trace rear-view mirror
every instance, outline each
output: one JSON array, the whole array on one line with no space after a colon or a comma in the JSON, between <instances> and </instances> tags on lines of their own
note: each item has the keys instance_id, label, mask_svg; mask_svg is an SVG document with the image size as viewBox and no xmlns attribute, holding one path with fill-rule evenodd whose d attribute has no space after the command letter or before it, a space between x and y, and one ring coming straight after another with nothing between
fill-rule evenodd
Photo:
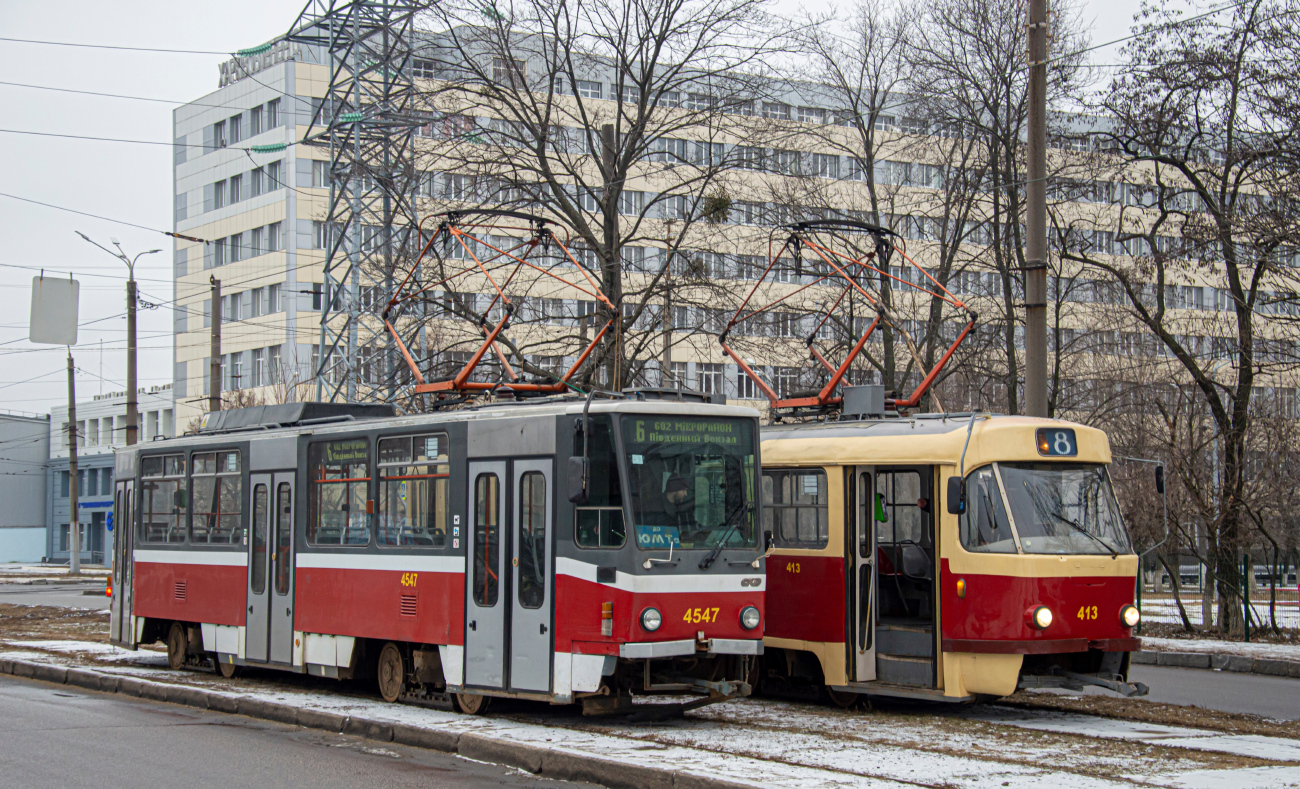
<instances>
[{"instance_id":1,"label":"rear-view mirror","mask_svg":"<svg viewBox=\"0 0 1300 789\"><path fill-rule=\"evenodd\" d=\"M959 515L965 513L965 493L964 480L958 476L952 476L947 479L946 502L948 513Z\"/></svg>"},{"instance_id":2,"label":"rear-view mirror","mask_svg":"<svg viewBox=\"0 0 1300 789\"><path fill-rule=\"evenodd\" d=\"M570 502L577 504L586 504L589 498L590 463L588 458L583 456L570 456L567 462L567 476L568 498Z\"/></svg>"}]
</instances>

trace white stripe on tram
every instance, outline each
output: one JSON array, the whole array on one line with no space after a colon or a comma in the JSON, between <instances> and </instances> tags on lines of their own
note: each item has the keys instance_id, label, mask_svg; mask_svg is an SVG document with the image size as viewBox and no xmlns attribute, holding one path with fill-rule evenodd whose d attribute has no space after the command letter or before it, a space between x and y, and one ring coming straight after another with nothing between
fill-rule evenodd
<instances>
[{"instance_id":1,"label":"white stripe on tram","mask_svg":"<svg viewBox=\"0 0 1300 789\"><path fill-rule=\"evenodd\" d=\"M425 556L406 554L387 555L338 553L313 553L299 552L295 563L298 568L323 569L338 569L424 572L465 573L465 558L460 556Z\"/></svg>"},{"instance_id":2,"label":"white stripe on tram","mask_svg":"<svg viewBox=\"0 0 1300 789\"><path fill-rule=\"evenodd\" d=\"M149 550L135 549L134 554L134 561L138 563L179 564L211 566L247 566L247 554L243 551L204 551L182 550Z\"/></svg>"},{"instance_id":3,"label":"white stripe on tram","mask_svg":"<svg viewBox=\"0 0 1300 789\"><path fill-rule=\"evenodd\" d=\"M744 574L726 573L706 573L683 575L633 575L618 571L614 583L604 585L635 593L688 593L764 591L766 578L759 570L755 569ZM560 575L567 575L597 584L597 565L566 557L556 557L556 572Z\"/></svg>"}]
</instances>

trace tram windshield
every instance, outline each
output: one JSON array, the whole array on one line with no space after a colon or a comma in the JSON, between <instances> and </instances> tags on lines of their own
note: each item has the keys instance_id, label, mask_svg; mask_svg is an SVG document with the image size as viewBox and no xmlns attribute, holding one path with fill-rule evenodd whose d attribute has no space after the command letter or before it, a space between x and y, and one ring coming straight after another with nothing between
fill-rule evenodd
<instances>
[{"instance_id":1,"label":"tram windshield","mask_svg":"<svg viewBox=\"0 0 1300 789\"><path fill-rule=\"evenodd\" d=\"M622 417L623 448L626 456L637 547L648 550L712 549L720 544L736 548L751 548L757 545L755 502L756 450L753 420L629 415Z\"/></svg>"},{"instance_id":2,"label":"tram windshield","mask_svg":"<svg viewBox=\"0 0 1300 789\"><path fill-rule=\"evenodd\" d=\"M1023 552L1030 554L1109 554L1130 553L1132 548L1104 465L1073 463L1000 463L995 465L1010 511L1010 519ZM991 501L980 514L984 519L991 520L990 531L1008 534L1007 513L998 499L985 495L984 500ZM994 481L987 468L976 471L970 478L978 489L982 478L986 487ZM976 550L1000 550L990 545ZM974 533L980 529L963 530ZM968 482L968 495L972 488Z\"/></svg>"}]
</instances>

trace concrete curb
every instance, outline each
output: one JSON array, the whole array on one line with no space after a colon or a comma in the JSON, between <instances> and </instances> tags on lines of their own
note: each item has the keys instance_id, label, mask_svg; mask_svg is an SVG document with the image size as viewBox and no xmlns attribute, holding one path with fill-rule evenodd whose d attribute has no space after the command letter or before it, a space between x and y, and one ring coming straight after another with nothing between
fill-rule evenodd
<instances>
[{"instance_id":1,"label":"concrete curb","mask_svg":"<svg viewBox=\"0 0 1300 789\"><path fill-rule=\"evenodd\" d=\"M1237 673L1245 673L1281 677L1300 678L1300 661L1293 661L1257 658L1247 656L1191 652L1142 651L1133 653L1131 660L1133 664L1226 671Z\"/></svg>"},{"instance_id":2,"label":"concrete curb","mask_svg":"<svg viewBox=\"0 0 1300 789\"><path fill-rule=\"evenodd\" d=\"M102 692L114 693L299 726L454 754L478 761L510 766L544 777L567 781L592 783L616 789L749 789L752 785L664 768L628 764L585 754L556 751L476 733L460 733L301 708L249 697L235 697L192 687L102 673L86 668L72 668L11 658L0 658L0 673Z\"/></svg>"}]
</instances>

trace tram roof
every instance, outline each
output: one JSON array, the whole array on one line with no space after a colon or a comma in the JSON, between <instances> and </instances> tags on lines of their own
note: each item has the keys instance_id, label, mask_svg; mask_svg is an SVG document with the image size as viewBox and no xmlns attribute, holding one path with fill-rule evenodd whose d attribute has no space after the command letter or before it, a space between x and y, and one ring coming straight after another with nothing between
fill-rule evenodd
<instances>
[{"instance_id":1,"label":"tram roof","mask_svg":"<svg viewBox=\"0 0 1300 789\"><path fill-rule=\"evenodd\" d=\"M842 464L889 462L894 463L956 463L965 449L967 469L992 461L1069 461L1110 463L1111 457L1107 435L1099 429L1063 420L985 413L977 413L972 427L972 413L957 414L921 414L905 417L771 425L762 427L761 438L764 464L819 462ZM1075 429L1079 454L1069 457L1044 458L1036 451L1035 432L1038 428L1055 426ZM970 445L966 447L967 428L971 431Z\"/></svg>"},{"instance_id":2,"label":"tram roof","mask_svg":"<svg viewBox=\"0 0 1300 789\"><path fill-rule=\"evenodd\" d=\"M309 424L282 425L276 424L251 424L236 430L193 434L121 448L119 452L135 450L146 451L184 446L227 444L233 441L255 440L310 432L316 436L371 430L397 430L485 420L542 418L581 414L587 405L584 397L556 397L537 402L483 404L452 411L422 413L397 416L338 416L337 421L313 421ZM630 413L755 419L760 416L757 410L747 407L674 400L629 400L594 400L590 405L590 413Z\"/></svg>"}]
</instances>

